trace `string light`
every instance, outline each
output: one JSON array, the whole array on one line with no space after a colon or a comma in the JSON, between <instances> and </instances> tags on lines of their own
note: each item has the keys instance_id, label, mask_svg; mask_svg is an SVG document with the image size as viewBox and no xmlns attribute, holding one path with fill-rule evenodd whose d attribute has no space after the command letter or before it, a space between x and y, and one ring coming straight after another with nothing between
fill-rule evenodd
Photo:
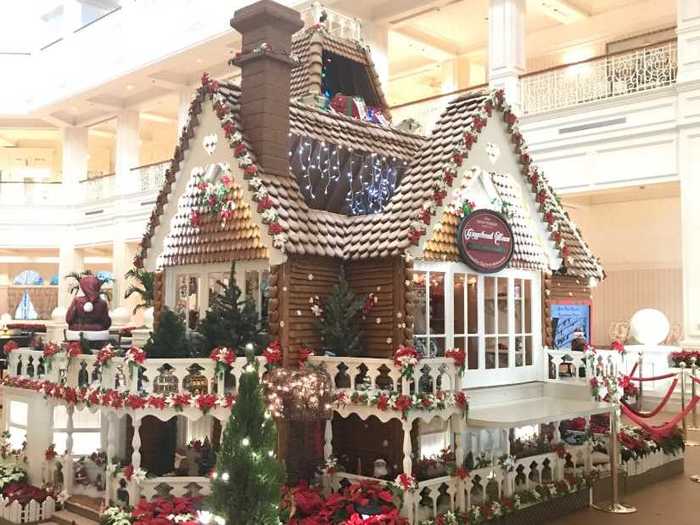
<instances>
[{"instance_id":1,"label":"string light","mask_svg":"<svg viewBox=\"0 0 700 525\"><path fill-rule=\"evenodd\" d=\"M391 156L355 151L351 148L305 137L297 137L295 146L289 151L291 173L298 181L303 194L308 201L312 202L321 196L326 197L338 191L340 185L344 185L345 189L344 205L348 213L355 215L373 214L382 212L392 195L407 165L406 161Z\"/></svg>"},{"instance_id":2,"label":"string light","mask_svg":"<svg viewBox=\"0 0 700 525\"><path fill-rule=\"evenodd\" d=\"M247 447L250 445L250 441L248 437L242 439L241 444L243 447Z\"/></svg>"}]
</instances>

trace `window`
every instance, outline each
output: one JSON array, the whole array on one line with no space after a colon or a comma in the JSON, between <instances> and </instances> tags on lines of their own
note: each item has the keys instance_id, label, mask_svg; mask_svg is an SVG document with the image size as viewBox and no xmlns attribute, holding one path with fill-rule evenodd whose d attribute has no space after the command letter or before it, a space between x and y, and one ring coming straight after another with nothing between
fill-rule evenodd
<instances>
[{"instance_id":1,"label":"window","mask_svg":"<svg viewBox=\"0 0 700 525\"><path fill-rule=\"evenodd\" d=\"M73 431L72 433L73 441L72 454L78 456L89 455L101 448L101 413L98 411L93 413L86 409L73 411ZM53 443L55 444L57 454L65 454L68 435L67 431L68 425L68 413L65 406L59 405L54 408L53 415Z\"/></svg>"},{"instance_id":2,"label":"window","mask_svg":"<svg viewBox=\"0 0 700 525\"><path fill-rule=\"evenodd\" d=\"M168 293L167 304L172 305L173 309L186 323L189 330L195 330L199 322L213 302L217 294L223 292L225 286L229 286L230 270L230 264L216 264L216 265L181 267L179 273L167 273L168 285ZM269 279L269 267L266 261L236 262L236 282L242 292L242 298L251 298L255 304L261 320L266 320L267 316L269 297L268 283Z\"/></svg>"},{"instance_id":3,"label":"window","mask_svg":"<svg viewBox=\"0 0 700 525\"><path fill-rule=\"evenodd\" d=\"M14 450L23 448L26 441L28 420L28 404L25 402L16 401L12 400L9 405L9 425L8 430L10 434L9 442L12 449Z\"/></svg>"},{"instance_id":4,"label":"window","mask_svg":"<svg viewBox=\"0 0 700 525\"><path fill-rule=\"evenodd\" d=\"M519 270L506 270L493 275L476 274L461 263L428 263L418 264L413 274L413 284L416 297L416 304L414 345L424 357L442 356L447 348L460 348L466 350L466 370L495 370L533 365L534 326L533 309L539 307L533 299L533 291L537 284L535 273Z\"/></svg>"}]
</instances>

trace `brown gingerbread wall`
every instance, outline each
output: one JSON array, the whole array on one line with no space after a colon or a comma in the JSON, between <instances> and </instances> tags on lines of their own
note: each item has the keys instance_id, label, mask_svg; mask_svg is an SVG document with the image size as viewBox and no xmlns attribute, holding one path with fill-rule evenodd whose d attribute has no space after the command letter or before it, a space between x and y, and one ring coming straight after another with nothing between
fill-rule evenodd
<instances>
[{"instance_id":1,"label":"brown gingerbread wall","mask_svg":"<svg viewBox=\"0 0 700 525\"><path fill-rule=\"evenodd\" d=\"M162 310L165 306L165 272L161 270L155 272L154 285L154 330L158 323Z\"/></svg>"},{"instance_id":2,"label":"brown gingerbread wall","mask_svg":"<svg viewBox=\"0 0 700 525\"><path fill-rule=\"evenodd\" d=\"M402 344L406 338L404 326L406 315L405 307L406 295L406 270L404 260L400 257L355 261L346 264L346 276L354 292L364 299L373 292L379 300L362 322L361 327L363 335L364 354L369 357L390 358L398 345Z\"/></svg>"}]
</instances>

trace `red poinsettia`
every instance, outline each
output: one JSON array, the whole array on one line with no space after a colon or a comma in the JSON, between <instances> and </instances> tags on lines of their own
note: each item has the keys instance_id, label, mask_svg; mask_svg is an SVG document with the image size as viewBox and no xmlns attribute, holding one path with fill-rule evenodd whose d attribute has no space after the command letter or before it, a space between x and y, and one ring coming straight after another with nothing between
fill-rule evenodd
<instances>
[{"instance_id":1,"label":"red poinsettia","mask_svg":"<svg viewBox=\"0 0 700 525\"><path fill-rule=\"evenodd\" d=\"M252 176L256 174L258 170L257 171L257 167L255 164L251 164L247 166L246 166L244 170L244 174L247 176Z\"/></svg>"},{"instance_id":2,"label":"red poinsettia","mask_svg":"<svg viewBox=\"0 0 700 525\"><path fill-rule=\"evenodd\" d=\"M410 408L412 404L412 401L410 396L402 394L395 399L394 404L394 409L399 411L405 414Z\"/></svg>"},{"instance_id":3,"label":"red poinsettia","mask_svg":"<svg viewBox=\"0 0 700 525\"><path fill-rule=\"evenodd\" d=\"M422 237L423 233L422 231L415 229L411 228L413 229L410 229L408 235L408 239L412 245L418 245L421 237Z\"/></svg>"},{"instance_id":4,"label":"red poinsettia","mask_svg":"<svg viewBox=\"0 0 700 525\"><path fill-rule=\"evenodd\" d=\"M9 341L3 345L3 349L6 354L8 355L13 351L19 348L19 345L13 340Z\"/></svg>"},{"instance_id":5,"label":"red poinsettia","mask_svg":"<svg viewBox=\"0 0 700 525\"><path fill-rule=\"evenodd\" d=\"M277 338L276 340L272 341L263 352L263 356L264 356L268 365L275 366L281 365L282 361L282 357L281 344Z\"/></svg>"},{"instance_id":6,"label":"red poinsettia","mask_svg":"<svg viewBox=\"0 0 700 525\"><path fill-rule=\"evenodd\" d=\"M67 349L67 353L68 357L77 357L81 355L82 353L82 348L80 342L77 341L73 341L68 344Z\"/></svg>"},{"instance_id":7,"label":"red poinsettia","mask_svg":"<svg viewBox=\"0 0 700 525\"><path fill-rule=\"evenodd\" d=\"M611 344L611 349L616 351L622 354L623 353L625 352L625 347L623 343L618 339L615 339Z\"/></svg>"},{"instance_id":8,"label":"red poinsettia","mask_svg":"<svg viewBox=\"0 0 700 525\"><path fill-rule=\"evenodd\" d=\"M147 398L134 394L130 394L126 399L125 404L128 408L133 409L143 409L147 404Z\"/></svg>"},{"instance_id":9,"label":"red poinsettia","mask_svg":"<svg viewBox=\"0 0 700 525\"><path fill-rule=\"evenodd\" d=\"M277 235L283 233L284 231L283 227L277 222L273 222L269 224L268 229L270 235Z\"/></svg>"},{"instance_id":10,"label":"red poinsettia","mask_svg":"<svg viewBox=\"0 0 700 525\"><path fill-rule=\"evenodd\" d=\"M4 487L2 494L6 500L6 504L8 505L16 500L23 508L32 500L34 500L38 503L42 503L49 497L49 493L45 490L35 486L22 482L13 482Z\"/></svg>"},{"instance_id":11,"label":"red poinsettia","mask_svg":"<svg viewBox=\"0 0 700 525\"><path fill-rule=\"evenodd\" d=\"M272 207L272 201L270 197L266 195L259 200L257 204L257 209L258 213L261 213L266 210Z\"/></svg>"},{"instance_id":12,"label":"red poinsettia","mask_svg":"<svg viewBox=\"0 0 700 525\"><path fill-rule=\"evenodd\" d=\"M465 409L466 408L468 403L468 399L466 395L463 391L459 391L455 393L455 402L457 406L463 409Z\"/></svg>"},{"instance_id":13,"label":"red poinsettia","mask_svg":"<svg viewBox=\"0 0 700 525\"><path fill-rule=\"evenodd\" d=\"M466 361L466 353L464 350L457 348L445 351L445 357L453 359L455 366L458 370L459 374L463 374L465 369Z\"/></svg>"},{"instance_id":14,"label":"red poinsettia","mask_svg":"<svg viewBox=\"0 0 700 525\"><path fill-rule=\"evenodd\" d=\"M310 348L303 346L298 350L298 361L300 365L300 366L304 364L308 360L310 356L314 355L313 351Z\"/></svg>"},{"instance_id":15,"label":"red poinsettia","mask_svg":"<svg viewBox=\"0 0 700 525\"><path fill-rule=\"evenodd\" d=\"M422 222L427 225L429 225L431 221L431 214L429 209L428 208L424 208L419 211L419 217Z\"/></svg>"},{"instance_id":16,"label":"red poinsettia","mask_svg":"<svg viewBox=\"0 0 700 525\"><path fill-rule=\"evenodd\" d=\"M162 396L156 395L152 395L147 399L147 403L149 407L158 409L163 410L166 406L166 399Z\"/></svg>"},{"instance_id":17,"label":"red poinsettia","mask_svg":"<svg viewBox=\"0 0 700 525\"><path fill-rule=\"evenodd\" d=\"M51 461L56 458L58 454L57 453L55 449L55 444L52 444L46 449L45 454L45 458L47 461Z\"/></svg>"},{"instance_id":18,"label":"red poinsettia","mask_svg":"<svg viewBox=\"0 0 700 525\"><path fill-rule=\"evenodd\" d=\"M216 406L219 397L215 394L201 394L195 398L195 405L206 414L210 410Z\"/></svg>"},{"instance_id":19,"label":"red poinsettia","mask_svg":"<svg viewBox=\"0 0 700 525\"><path fill-rule=\"evenodd\" d=\"M477 141L477 137L475 134L468 132L467 131L464 135L464 144L467 149L471 149L471 148Z\"/></svg>"},{"instance_id":20,"label":"red poinsettia","mask_svg":"<svg viewBox=\"0 0 700 525\"><path fill-rule=\"evenodd\" d=\"M240 157L244 155L247 151L247 148L245 144L241 142L237 144L234 148L234 154L236 157Z\"/></svg>"}]
</instances>

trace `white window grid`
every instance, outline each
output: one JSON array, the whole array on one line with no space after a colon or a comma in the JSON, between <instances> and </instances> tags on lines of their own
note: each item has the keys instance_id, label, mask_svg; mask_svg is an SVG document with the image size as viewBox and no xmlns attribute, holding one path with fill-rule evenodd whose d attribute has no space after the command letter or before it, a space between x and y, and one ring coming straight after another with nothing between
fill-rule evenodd
<instances>
[{"instance_id":1,"label":"white window grid","mask_svg":"<svg viewBox=\"0 0 700 525\"><path fill-rule=\"evenodd\" d=\"M475 367L467 355L467 369L475 371L514 368L528 368L534 365L534 352L538 301L535 296L538 290L539 277L537 273L524 270L509 269L489 275L478 274L462 263L452 262L448 263L438 262L418 261L414 269L416 275L421 274L425 277L422 288L417 284L420 278L413 278L416 289L418 307L424 307L425 330L419 332L417 326L415 335L416 341L444 340L444 349L450 349L456 347L455 341L464 342L477 340L478 344L477 362ZM464 302L464 329L455 330L454 308L448 306L454 304L454 293L455 275L466 275L465 281L476 278L477 331L468 330L469 294L465 291L462 298ZM444 280L445 322L444 333L431 333L430 310L430 291L431 275L441 274ZM499 340L507 344L507 360L494 358L493 363L487 363L487 344L492 341L496 346ZM501 331L498 292L499 280L505 282L507 315L505 329ZM485 309L487 298L487 286L491 287L489 299L493 301L493 330L487 333ZM529 317L524 298L525 282L529 282ZM516 327L515 310L517 306L520 310L520 321ZM519 299L515 297L516 284L520 286ZM529 321L529 329L524 329L526 317Z\"/></svg>"},{"instance_id":2,"label":"white window grid","mask_svg":"<svg viewBox=\"0 0 700 525\"><path fill-rule=\"evenodd\" d=\"M92 412L85 408L79 410L75 409L73 413L73 427L72 431L73 441L73 456L84 456L101 449L102 433L102 427L101 423L102 419L100 411ZM51 412L52 421L53 435L52 443L56 444L56 452L60 454L66 453L65 452L68 429L67 425L57 425L57 411L66 411L65 417L67 422L68 415L65 406L61 405L56 405ZM80 447L81 443L85 444L87 448L81 449Z\"/></svg>"}]
</instances>

